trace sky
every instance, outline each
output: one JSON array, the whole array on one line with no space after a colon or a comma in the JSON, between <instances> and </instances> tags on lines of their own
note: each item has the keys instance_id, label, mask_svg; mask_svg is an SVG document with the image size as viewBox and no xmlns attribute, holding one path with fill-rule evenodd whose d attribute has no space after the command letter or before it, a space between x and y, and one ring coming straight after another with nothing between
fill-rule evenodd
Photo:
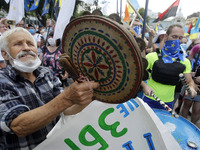
<instances>
[{"instance_id":1,"label":"sky","mask_svg":"<svg viewBox=\"0 0 200 150\"><path fill-rule=\"evenodd\" d=\"M190 15L194 13L199 11L200 13L200 0L180 0L179 8L180 7L181 7L181 11L183 15L185 18ZM148 0L148 9L149 9L156 13L157 12L163 13L161 12L163 12L175 2L175 0ZM107 9L107 15L116 11L116 8L117 0L106 0L108 2L110 3ZM146 0L137 0L139 4L139 6L145 8ZM122 0L123 4L123 11L125 10L125 6L124 4L126 4L126 0ZM104 1L106 1L105 0L99 0L99 2ZM118 2L119 4L121 0L118 0Z\"/></svg>"},{"instance_id":2,"label":"sky","mask_svg":"<svg viewBox=\"0 0 200 150\"><path fill-rule=\"evenodd\" d=\"M200 13L200 0L180 0L180 4L179 4L181 8L181 13L182 11L183 15L185 18L190 15L194 13L199 11ZM163 12L171 5L176 1L174 0L148 0L148 9L150 9L154 12L161 12L161 13ZM145 8L146 0L137 0L139 4L139 6Z\"/></svg>"}]
</instances>

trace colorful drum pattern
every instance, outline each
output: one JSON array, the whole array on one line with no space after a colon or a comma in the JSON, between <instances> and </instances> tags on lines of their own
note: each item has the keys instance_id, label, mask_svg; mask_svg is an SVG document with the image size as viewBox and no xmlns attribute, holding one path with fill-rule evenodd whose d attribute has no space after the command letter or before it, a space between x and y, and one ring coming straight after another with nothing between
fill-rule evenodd
<instances>
[{"instance_id":1,"label":"colorful drum pattern","mask_svg":"<svg viewBox=\"0 0 200 150\"><path fill-rule=\"evenodd\" d=\"M66 53L69 55L77 69L79 70L82 75L86 76L89 80L93 80L100 83L100 87L94 91L94 98L104 102L113 103L119 103L124 102L136 95L140 87L140 85L143 75L143 70L141 54L137 45L129 31L122 27L117 23L107 18L99 16L84 16L75 19L70 22L65 29L63 36L62 46L65 54Z\"/></svg>"},{"instance_id":2,"label":"colorful drum pattern","mask_svg":"<svg viewBox=\"0 0 200 150\"><path fill-rule=\"evenodd\" d=\"M171 133L172 135L176 140L182 148L184 150L200 150L200 130L193 124L184 118L180 116L178 118L172 117L170 113L164 110L154 109L154 111L159 118L165 126Z\"/></svg>"}]
</instances>

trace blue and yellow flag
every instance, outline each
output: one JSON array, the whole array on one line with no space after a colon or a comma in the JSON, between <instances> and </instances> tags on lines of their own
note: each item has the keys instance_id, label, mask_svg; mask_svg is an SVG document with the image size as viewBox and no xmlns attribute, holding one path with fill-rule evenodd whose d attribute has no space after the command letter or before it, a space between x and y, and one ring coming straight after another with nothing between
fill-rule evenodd
<instances>
[{"instance_id":1,"label":"blue and yellow flag","mask_svg":"<svg viewBox=\"0 0 200 150\"><path fill-rule=\"evenodd\" d=\"M137 0L130 0L131 3L133 7L137 10L139 9L139 5ZM129 13L133 13L134 11L130 5L128 5L128 11Z\"/></svg>"},{"instance_id":2,"label":"blue and yellow flag","mask_svg":"<svg viewBox=\"0 0 200 150\"><path fill-rule=\"evenodd\" d=\"M184 36L190 35L186 32L188 31L188 27L184 27Z\"/></svg>"},{"instance_id":3,"label":"blue and yellow flag","mask_svg":"<svg viewBox=\"0 0 200 150\"><path fill-rule=\"evenodd\" d=\"M24 8L26 11L27 12L28 12L30 7L30 2L33 0L25 0L24 3Z\"/></svg>"},{"instance_id":4,"label":"blue and yellow flag","mask_svg":"<svg viewBox=\"0 0 200 150\"><path fill-rule=\"evenodd\" d=\"M60 8L61 6L62 0L55 0L54 5L55 6L59 5Z\"/></svg>"},{"instance_id":5,"label":"blue and yellow flag","mask_svg":"<svg viewBox=\"0 0 200 150\"><path fill-rule=\"evenodd\" d=\"M29 11L33 11L33 10L37 9L37 8L39 5L40 0L34 0L34 2Z\"/></svg>"},{"instance_id":6,"label":"blue and yellow flag","mask_svg":"<svg viewBox=\"0 0 200 150\"><path fill-rule=\"evenodd\" d=\"M162 56L162 60L163 58L164 63L173 63L175 60L180 59L182 61L184 61L185 57L184 53L181 48L180 45L181 44L179 40L169 40L165 42L165 44L161 50ZM181 51L183 52L180 52Z\"/></svg>"},{"instance_id":7,"label":"blue and yellow flag","mask_svg":"<svg viewBox=\"0 0 200 150\"><path fill-rule=\"evenodd\" d=\"M160 20L156 25L155 29L156 33L159 31Z\"/></svg>"},{"instance_id":8,"label":"blue and yellow flag","mask_svg":"<svg viewBox=\"0 0 200 150\"><path fill-rule=\"evenodd\" d=\"M50 0L45 0L43 8L42 16L47 13L49 12L50 2Z\"/></svg>"},{"instance_id":9,"label":"blue and yellow flag","mask_svg":"<svg viewBox=\"0 0 200 150\"><path fill-rule=\"evenodd\" d=\"M190 39L197 39L199 34L199 27L200 21L200 17L199 17L194 27L194 28L191 29L190 34Z\"/></svg>"}]
</instances>

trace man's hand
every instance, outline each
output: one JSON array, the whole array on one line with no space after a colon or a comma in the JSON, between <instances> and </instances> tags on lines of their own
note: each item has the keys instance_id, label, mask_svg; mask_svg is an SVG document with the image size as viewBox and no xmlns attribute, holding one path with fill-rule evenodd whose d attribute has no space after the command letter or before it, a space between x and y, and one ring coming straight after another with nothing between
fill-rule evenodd
<instances>
[{"instance_id":1,"label":"man's hand","mask_svg":"<svg viewBox=\"0 0 200 150\"><path fill-rule=\"evenodd\" d=\"M143 81L142 80L141 86L143 87L143 91L145 95L149 96L153 96L152 95L154 92L154 90L150 87Z\"/></svg>"},{"instance_id":2,"label":"man's hand","mask_svg":"<svg viewBox=\"0 0 200 150\"><path fill-rule=\"evenodd\" d=\"M191 92L191 93L190 95L186 89L185 94L185 95L190 97L193 98L196 96L197 96L197 92L194 87L195 86L189 86L189 88Z\"/></svg>"},{"instance_id":3,"label":"man's hand","mask_svg":"<svg viewBox=\"0 0 200 150\"><path fill-rule=\"evenodd\" d=\"M92 101L93 93L93 89L97 88L100 85L96 82L92 81L84 81L81 83L75 82L72 84L67 88L63 91L65 95L64 99L65 98L69 103L70 101L73 106L73 104L84 105L88 104Z\"/></svg>"}]
</instances>

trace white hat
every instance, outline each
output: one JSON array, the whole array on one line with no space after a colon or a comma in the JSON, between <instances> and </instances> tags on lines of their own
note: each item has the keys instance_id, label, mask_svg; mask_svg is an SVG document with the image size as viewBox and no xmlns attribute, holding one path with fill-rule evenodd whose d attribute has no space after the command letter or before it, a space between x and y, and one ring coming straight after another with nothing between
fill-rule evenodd
<instances>
[{"instance_id":1,"label":"white hat","mask_svg":"<svg viewBox=\"0 0 200 150\"><path fill-rule=\"evenodd\" d=\"M167 31L162 30L161 29L153 39L153 43L155 43L158 39L159 36L167 33L165 32Z\"/></svg>"}]
</instances>

